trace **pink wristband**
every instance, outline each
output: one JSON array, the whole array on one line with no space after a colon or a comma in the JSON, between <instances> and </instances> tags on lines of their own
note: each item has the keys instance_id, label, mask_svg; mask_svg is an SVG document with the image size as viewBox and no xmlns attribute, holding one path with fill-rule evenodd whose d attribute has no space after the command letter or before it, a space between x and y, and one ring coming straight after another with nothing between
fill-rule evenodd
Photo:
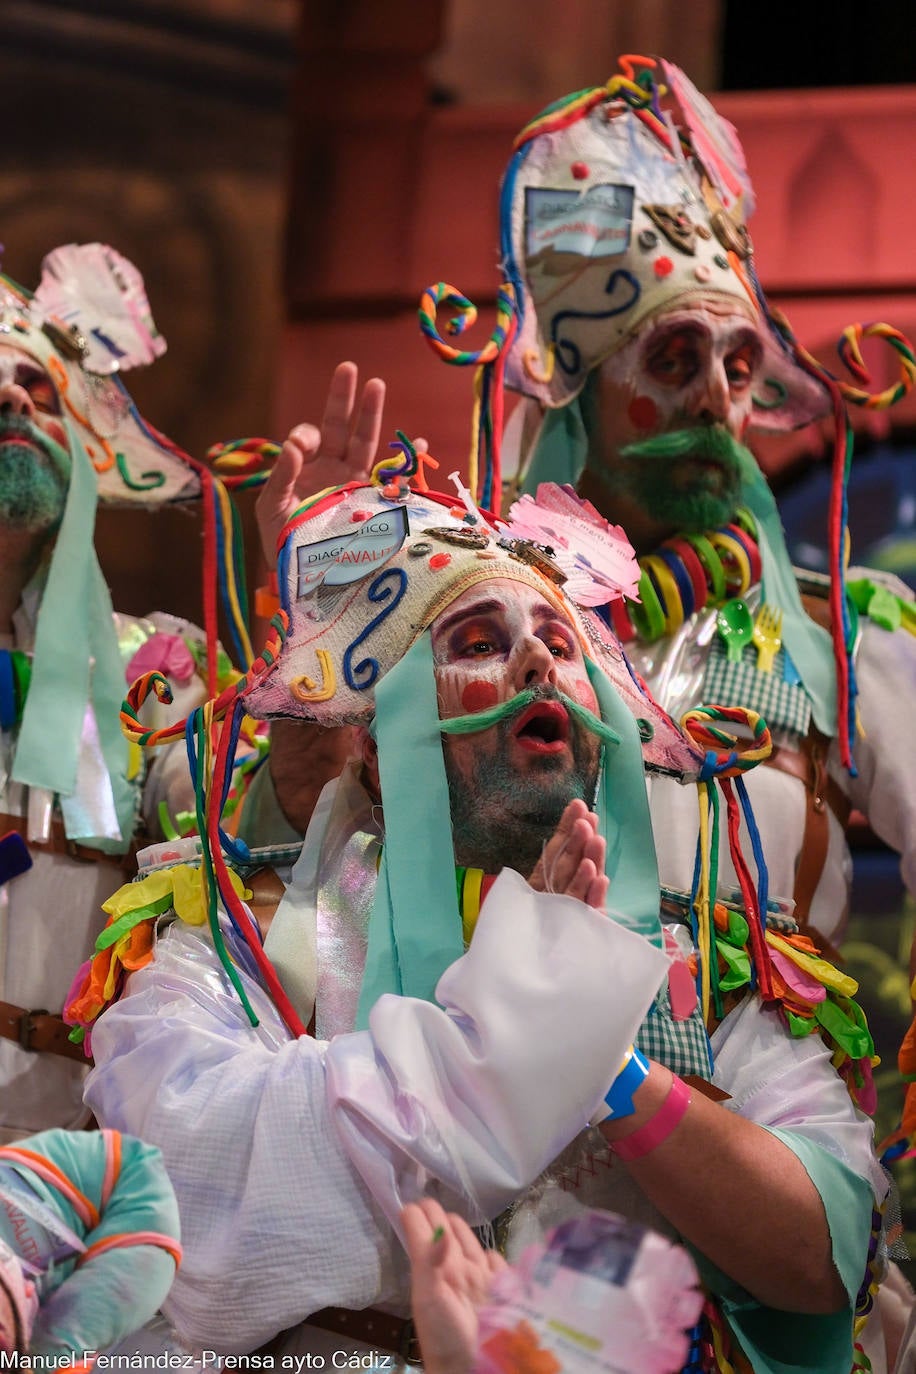
<instances>
[{"instance_id":1,"label":"pink wristband","mask_svg":"<svg viewBox=\"0 0 916 1374\"><path fill-rule=\"evenodd\" d=\"M633 1133L612 1143L610 1148L621 1160L630 1161L642 1157L652 1152L668 1138L683 1118L691 1098L690 1090L680 1077L673 1075L670 1089L662 1105L654 1115Z\"/></svg>"}]
</instances>

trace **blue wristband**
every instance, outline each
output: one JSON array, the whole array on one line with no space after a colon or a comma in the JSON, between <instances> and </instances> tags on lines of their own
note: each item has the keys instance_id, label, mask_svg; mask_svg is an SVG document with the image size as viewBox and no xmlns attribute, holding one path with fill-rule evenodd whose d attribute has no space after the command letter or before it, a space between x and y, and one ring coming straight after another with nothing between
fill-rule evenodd
<instances>
[{"instance_id":1,"label":"blue wristband","mask_svg":"<svg viewBox=\"0 0 916 1374\"><path fill-rule=\"evenodd\" d=\"M649 1071L649 1062L636 1047L632 1045L622 1067L604 1100L610 1112L608 1120L622 1119L635 1113L636 1109L633 1102L633 1096L648 1075Z\"/></svg>"}]
</instances>

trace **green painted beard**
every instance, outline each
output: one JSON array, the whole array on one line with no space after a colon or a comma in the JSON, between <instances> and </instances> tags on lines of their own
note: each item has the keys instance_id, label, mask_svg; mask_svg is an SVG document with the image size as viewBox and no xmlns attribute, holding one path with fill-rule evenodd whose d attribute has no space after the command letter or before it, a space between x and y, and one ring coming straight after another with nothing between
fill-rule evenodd
<instances>
[{"instance_id":1,"label":"green painted beard","mask_svg":"<svg viewBox=\"0 0 916 1374\"><path fill-rule=\"evenodd\" d=\"M598 476L612 496L625 497L634 502L656 522L696 533L719 526L730 520L741 501L741 489L745 476L757 466L752 454L721 425L702 425L661 434L624 446L610 466L589 460L589 470Z\"/></svg>"},{"instance_id":2,"label":"green painted beard","mask_svg":"<svg viewBox=\"0 0 916 1374\"><path fill-rule=\"evenodd\" d=\"M21 417L0 417L0 442L9 436L0 449L0 523L20 531L39 533L49 532L58 526L63 515L68 488L69 457L59 445L31 422ZM36 446L49 461L43 462L35 455Z\"/></svg>"},{"instance_id":3,"label":"green painted beard","mask_svg":"<svg viewBox=\"0 0 916 1374\"><path fill-rule=\"evenodd\" d=\"M614 747L620 742L616 733L580 704L549 686L527 689L509 701L478 714L439 722L444 735L475 733L495 726L499 735L497 749L476 759L471 779L452 760L448 750L444 750L456 862L497 873L507 862L526 877L534 869L568 802L578 798L593 806L602 752L589 743L587 735L595 735L602 744ZM524 778L508 762L508 739L514 719L534 700L561 701L572 716L572 765L560 768L551 757L533 765Z\"/></svg>"}]
</instances>

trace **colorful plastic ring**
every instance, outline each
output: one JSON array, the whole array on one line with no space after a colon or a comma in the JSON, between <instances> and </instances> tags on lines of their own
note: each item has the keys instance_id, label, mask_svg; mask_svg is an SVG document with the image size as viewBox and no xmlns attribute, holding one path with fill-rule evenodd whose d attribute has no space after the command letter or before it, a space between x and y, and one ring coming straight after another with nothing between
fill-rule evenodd
<instances>
[{"instance_id":1,"label":"colorful plastic ring","mask_svg":"<svg viewBox=\"0 0 916 1374\"><path fill-rule=\"evenodd\" d=\"M629 606L629 614L639 636L647 642L654 642L665 633L665 615L655 585L646 569L642 569L638 589L640 601Z\"/></svg>"},{"instance_id":2,"label":"colorful plastic ring","mask_svg":"<svg viewBox=\"0 0 916 1374\"><path fill-rule=\"evenodd\" d=\"M711 533L709 538L714 547L720 551L727 587L730 595L744 596L751 584L751 567L749 558L743 544L726 531L718 530Z\"/></svg>"},{"instance_id":3,"label":"colorful plastic ring","mask_svg":"<svg viewBox=\"0 0 916 1374\"><path fill-rule=\"evenodd\" d=\"M684 569L691 582L693 591L694 609L700 609L705 606L709 592L707 580L703 565L694 548L682 537L676 537L667 541L659 551L663 556L666 550L683 564Z\"/></svg>"},{"instance_id":4,"label":"colorful plastic ring","mask_svg":"<svg viewBox=\"0 0 916 1374\"><path fill-rule=\"evenodd\" d=\"M13 671L11 650L0 650L0 728L7 730L13 729L17 723L18 716L16 706L15 680Z\"/></svg>"},{"instance_id":5,"label":"colorful plastic ring","mask_svg":"<svg viewBox=\"0 0 916 1374\"><path fill-rule=\"evenodd\" d=\"M685 612L677 582L664 562L655 554L651 554L641 560L641 566L646 569L654 580L661 600L665 615L665 632L672 635L683 624Z\"/></svg>"},{"instance_id":6,"label":"colorful plastic ring","mask_svg":"<svg viewBox=\"0 0 916 1374\"><path fill-rule=\"evenodd\" d=\"M605 608L601 608L609 613L610 625L622 644L630 643L636 636L636 630L629 614L627 605L623 599L618 598L608 604Z\"/></svg>"},{"instance_id":7,"label":"colorful plastic ring","mask_svg":"<svg viewBox=\"0 0 916 1374\"><path fill-rule=\"evenodd\" d=\"M684 538L696 552L705 569L711 590L707 598L706 605L720 605L728 596L725 574L720 556L709 540L705 536L685 533Z\"/></svg>"},{"instance_id":8,"label":"colorful plastic ring","mask_svg":"<svg viewBox=\"0 0 916 1374\"><path fill-rule=\"evenodd\" d=\"M15 682L17 711L21 719L30 686L32 671L31 657L25 652L15 649L12 653L12 665Z\"/></svg>"},{"instance_id":9,"label":"colorful plastic ring","mask_svg":"<svg viewBox=\"0 0 916 1374\"><path fill-rule=\"evenodd\" d=\"M748 556L750 567L751 585L756 585L762 578L762 562L759 547L735 521L724 527L726 532L738 540Z\"/></svg>"},{"instance_id":10,"label":"colorful plastic ring","mask_svg":"<svg viewBox=\"0 0 916 1374\"><path fill-rule=\"evenodd\" d=\"M705 604L705 578L703 582L702 594L698 597L696 585L683 560L669 548L663 546L656 550L656 556L662 560L674 577L677 584L685 619Z\"/></svg>"}]
</instances>

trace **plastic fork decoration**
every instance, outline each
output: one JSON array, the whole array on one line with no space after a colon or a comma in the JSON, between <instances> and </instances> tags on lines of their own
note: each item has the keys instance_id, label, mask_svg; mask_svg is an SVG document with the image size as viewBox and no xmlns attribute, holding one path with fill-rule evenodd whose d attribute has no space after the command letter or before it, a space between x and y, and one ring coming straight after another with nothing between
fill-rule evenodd
<instances>
[{"instance_id":1,"label":"plastic fork decoration","mask_svg":"<svg viewBox=\"0 0 916 1374\"><path fill-rule=\"evenodd\" d=\"M780 608L765 602L760 608L753 624L752 641L757 650L757 671L769 674L773 669L775 657L781 646L782 640L782 612Z\"/></svg>"}]
</instances>

